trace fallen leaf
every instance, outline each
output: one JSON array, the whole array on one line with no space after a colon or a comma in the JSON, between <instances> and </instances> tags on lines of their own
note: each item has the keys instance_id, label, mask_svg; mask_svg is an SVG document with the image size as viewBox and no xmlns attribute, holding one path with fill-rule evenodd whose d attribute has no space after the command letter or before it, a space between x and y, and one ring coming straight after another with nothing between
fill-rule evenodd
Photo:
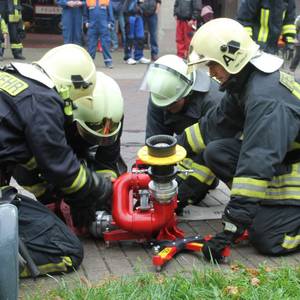
<instances>
[{"instance_id":1,"label":"fallen leaf","mask_svg":"<svg viewBox=\"0 0 300 300\"><path fill-rule=\"evenodd\" d=\"M234 272L239 271L240 270L240 266L237 264L232 264L231 266L230 264L230 269Z\"/></svg>"},{"instance_id":2,"label":"fallen leaf","mask_svg":"<svg viewBox=\"0 0 300 300\"><path fill-rule=\"evenodd\" d=\"M225 292L230 295L238 295L239 291L238 287L236 286L228 286L225 288Z\"/></svg>"},{"instance_id":3,"label":"fallen leaf","mask_svg":"<svg viewBox=\"0 0 300 300\"><path fill-rule=\"evenodd\" d=\"M259 286L260 282L260 280L258 278L254 277L251 279L251 285L254 286Z\"/></svg>"},{"instance_id":4,"label":"fallen leaf","mask_svg":"<svg viewBox=\"0 0 300 300\"><path fill-rule=\"evenodd\" d=\"M257 276L259 274L259 270L255 268L246 268L246 272L250 275L253 276Z\"/></svg>"},{"instance_id":5,"label":"fallen leaf","mask_svg":"<svg viewBox=\"0 0 300 300\"><path fill-rule=\"evenodd\" d=\"M81 282L86 286L86 287L91 288L92 285L90 281L84 276L80 277Z\"/></svg>"},{"instance_id":6,"label":"fallen leaf","mask_svg":"<svg viewBox=\"0 0 300 300\"><path fill-rule=\"evenodd\" d=\"M265 272L271 272L272 270L272 268L267 266L264 268Z\"/></svg>"}]
</instances>

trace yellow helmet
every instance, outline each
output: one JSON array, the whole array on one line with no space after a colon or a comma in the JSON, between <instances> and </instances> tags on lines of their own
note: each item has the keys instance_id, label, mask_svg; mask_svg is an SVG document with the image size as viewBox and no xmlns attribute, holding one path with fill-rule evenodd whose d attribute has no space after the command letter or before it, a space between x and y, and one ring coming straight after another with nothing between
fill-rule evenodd
<instances>
[{"instance_id":1,"label":"yellow helmet","mask_svg":"<svg viewBox=\"0 0 300 300\"><path fill-rule=\"evenodd\" d=\"M80 98L91 96L96 82L96 69L93 61L88 52L83 48L74 44L67 44L50 49L39 61L33 63L34 65L38 65L50 78L53 82L59 94L63 90L68 90L70 99L74 101Z\"/></svg>"},{"instance_id":2,"label":"yellow helmet","mask_svg":"<svg viewBox=\"0 0 300 300\"><path fill-rule=\"evenodd\" d=\"M252 58L256 56L259 48L259 45L254 42L241 24L232 19L226 18L218 18L210 21L201 26L194 35L191 41L188 60L188 72L191 72L199 67L202 62L213 61L218 63L223 66L226 71L231 74L238 74L243 68Z\"/></svg>"},{"instance_id":3,"label":"yellow helmet","mask_svg":"<svg viewBox=\"0 0 300 300\"><path fill-rule=\"evenodd\" d=\"M124 112L124 103L120 88L119 87L115 80L101 72L96 72L96 85L92 97L92 101L88 98L82 98L75 102L76 107L73 112L74 120L76 123L79 134L87 141L91 144L95 144L104 146L113 144L116 140L122 127L122 120Z\"/></svg>"}]
</instances>

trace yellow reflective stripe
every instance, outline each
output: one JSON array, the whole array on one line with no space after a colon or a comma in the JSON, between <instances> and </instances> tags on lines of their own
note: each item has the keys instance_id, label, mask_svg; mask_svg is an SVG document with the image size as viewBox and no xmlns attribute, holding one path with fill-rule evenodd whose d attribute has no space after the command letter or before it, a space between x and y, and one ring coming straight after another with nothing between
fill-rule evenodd
<instances>
[{"instance_id":1,"label":"yellow reflective stripe","mask_svg":"<svg viewBox=\"0 0 300 300\"><path fill-rule=\"evenodd\" d=\"M268 24L269 20L269 16L270 12L269 9L263 9L262 7L261 11L260 20L260 25L261 25L259 30L258 39L259 42L266 42L268 38L269 31Z\"/></svg>"},{"instance_id":2,"label":"yellow reflective stripe","mask_svg":"<svg viewBox=\"0 0 300 300\"><path fill-rule=\"evenodd\" d=\"M300 149L300 143L298 142L293 142L289 148L289 151L293 150Z\"/></svg>"},{"instance_id":3,"label":"yellow reflective stripe","mask_svg":"<svg viewBox=\"0 0 300 300\"><path fill-rule=\"evenodd\" d=\"M86 172L85 168L82 166L81 165L77 176L70 187L63 188L61 189L65 194L69 194L74 193L81 189L87 181Z\"/></svg>"},{"instance_id":4,"label":"yellow reflective stripe","mask_svg":"<svg viewBox=\"0 0 300 300\"><path fill-rule=\"evenodd\" d=\"M187 137L188 143L190 146L193 152L197 154L198 153L205 148L205 144L204 144L198 123L195 123L195 124L185 129L185 132Z\"/></svg>"},{"instance_id":5,"label":"yellow reflective stripe","mask_svg":"<svg viewBox=\"0 0 300 300\"><path fill-rule=\"evenodd\" d=\"M268 186L268 181L264 180L260 180L246 177L234 177L231 191L231 195L234 196L252 197L256 198L265 199L267 186Z\"/></svg>"},{"instance_id":6,"label":"yellow reflective stripe","mask_svg":"<svg viewBox=\"0 0 300 300\"><path fill-rule=\"evenodd\" d=\"M191 169L193 164L193 160L189 158L186 158L182 160L179 164L181 166L182 166L187 169Z\"/></svg>"},{"instance_id":7,"label":"yellow reflective stripe","mask_svg":"<svg viewBox=\"0 0 300 300\"><path fill-rule=\"evenodd\" d=\"M13 15L9 15L9 22L14 23L16 23L20 21L21 20L21 16L19 12L16 10L15 9L15 13Z\"/></svg>"},{"instance_id":8,"label":"yellow reflective stripe","mask_svg":"<svg viewBox=\"0 0 300 300\"><path fill-rule=\"evenodd\" d=\"M294 88L292 92L292 94L300 100L300 84L295 81L294 82Z\"/></svg>"},{"instance_id":9,"label":"yellow reflective stripe","mask_svg":"<svg viewBox=\"0 0 300 300\"><path fill-rule=\"evenodd\" d=\"M73 263L71 258L67 256L63 256L65 257L62 257L62 261L58 263L51 263L37 266L41 274L45 274L55 272L65 272L69 269L66 267L72 267ZM31 274L29 270L26 266L20 275L21 278L29 277L32 275Z\"/></svg>"},{"instance_id":10,"label":"yellow reflective stripe","mask_svg":"<svg viewBox=\"0 0 300 300\"><path fill-rule=\"evenodd\" d=\"M22 43L11 43L11 49L22 49L23 47Z\"/></svg>"},{"instance_id":11,"label":"yellow reflective stripe","mask_svg":"<svg viewBox=\"0 0 300 300\"><path fill-rule=\"evenodd\" d=\"M272 188L268 188L266 192L266 199L269 200L300 200L300 188L299 186L297 187L290 187Z\"/></svg>"},{"instance_id":12,"label":"yellow reflective stripe","mask_svg":"<svg viewBox=\"0 0 300 300\"><path fill-rule=\"evenodd\" d=\"M285 38L286 38L287 43L294 44L295 42L295 38L290 36L286 36Z\"/></svg>"},{"instance_id":13,"label":"yellow reflective stripe","mask_svg":"<svg viewBox=\"0 0 300 300\"><path fill-rule=\"evenodd\" d=\"M35 158L36 157L32 157L29 161L24 164L20 164L20 165L28 170L32 170L36 168L37 168L37 164Z\"/></svg>"},{"instance_id":14,"label":"yellow reflective stripe","mask_svg":"<svg viewBox=\"0 0 300 300\"><path fill-rule=\"evenodd\" d=\"M202 183L209 185L211 185L215 178L215 176L210 169L203 165L198 165L200 164L193 163L192 168L195 171L189 175L199 180Z\"/></svg>"},{"instance_id":15,"label":"yellow reflective stripe","mask_svg":"<svg viewBox=\"0 0 300 300\"><path fill-rule=\"evenodd\" d=\"M31 193L35 195L36 199L37 198L41 196L45 193L47 189L46 186L47 188L47 183L45 182L41 182L43 183L34 184L36 185L26 186L21 186L25 189Z\"/></svg>"},{"instance_id":16,"label":"yellow reflective stripe","mask_svg":"<svg viewBox=\"0 0 300 300\"><path fill-rule=\"evenodd\" d=\"M292 249L297 247L300 243L300 235L292 236L285 235L284 240L281 246L286 249Z\"/></svg>"},{"instance_id":17,"label":"yellow reflective stripe","mask_svg":"<svg viewBox=\"0 0 300 300\"><path fill-rule=\"evenodd\" d=\"M117 172L112 171L114 170L106 169L102 169L104 170L97 170L96 173L99 173L105 177L109 177L117 179L116 178L118 177L116 173Z\"/></svg>"},{"instance_id":18,"label":"yellow reflective stripe","mask_svg":"<svg viewBox=\"0 0 300 300\"><path fill-rule=\"evenodd\" d=\"M192 168L193 161L191 159L187 158L183 159L179 164L178 162L177 168L181 171L185 171ZM179 173L176 175L178 176L184 180L189 176L189 174Z\"/></svg>"},{"instance_id":19,"label":"yellow reflective stripe","mask_svg":"<svg viewBox=\"0 0 300 300\"><path fill-rule=\"evenodd\" d=\"M288 25L283 25L282 28L282 33L283 35L288 34L296 35L296 28L295 24L286 24Z\"/></svg>"},{"instance_id":20,"label":"yellow reflective stripe","mask_svg":"<svg viewBox=\"0 0 300 300\"><path fill-rule=\"evenodd\" d=\"M249 26L245 26L244 28L251 38L253 35L253 31L252 27Z\"/></svg>"}]
</instances>

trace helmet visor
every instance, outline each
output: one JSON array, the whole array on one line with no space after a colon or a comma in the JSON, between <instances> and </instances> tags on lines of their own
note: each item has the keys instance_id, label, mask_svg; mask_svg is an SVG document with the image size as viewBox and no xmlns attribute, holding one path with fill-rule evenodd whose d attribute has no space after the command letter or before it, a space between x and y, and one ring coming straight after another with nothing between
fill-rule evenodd
<instances>
[{"instance_id":1,"label":"helmet visor","mask_svg":"<svg viewBox=\"0 0 300 300\"><path fill-rule=\"evenodd\" d=\"M190 89L193 83L193 81L176 71L164 65L154 63L150 65L143 79L143 81L140 87L140 90L149 92L156 97L154 99L159 99L157 104L155 101L155 105L162 106L167 106L179 99L185 96Z\"/></svg>"},{"instance_id":2,"label":"helmet visor","mask_svg":"<svg viewBox=\"0 0 300 300\"><path fill-rule=\"evenodd\" d=\"M108 146L113 144L117 140L119 132L121 128L121 122L116 123L105 117L101 123L96 123L84 122L81 120L76 120L77 129L81 137L88 142L93 145Z\"/></svg>"}]
</instances>

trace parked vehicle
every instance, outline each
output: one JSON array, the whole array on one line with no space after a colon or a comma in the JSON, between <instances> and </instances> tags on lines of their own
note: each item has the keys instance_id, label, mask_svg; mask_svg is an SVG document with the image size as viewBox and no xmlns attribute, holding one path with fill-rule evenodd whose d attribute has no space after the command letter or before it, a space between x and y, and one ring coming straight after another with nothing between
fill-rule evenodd
<instances>
[{"instance_id":1,"label":"parked vehicle","mask_svg":"<svg viewBox=\"0 0 300 300\"><path fill-rule=\"evenodd\" d=\"M62 29L61 18L62 8L56 5L56 0L22 0L21 3L23 8L22 13L23 21L34 31L39 31L53 33L61 33Z\"/></svg>"}]
</instances>

